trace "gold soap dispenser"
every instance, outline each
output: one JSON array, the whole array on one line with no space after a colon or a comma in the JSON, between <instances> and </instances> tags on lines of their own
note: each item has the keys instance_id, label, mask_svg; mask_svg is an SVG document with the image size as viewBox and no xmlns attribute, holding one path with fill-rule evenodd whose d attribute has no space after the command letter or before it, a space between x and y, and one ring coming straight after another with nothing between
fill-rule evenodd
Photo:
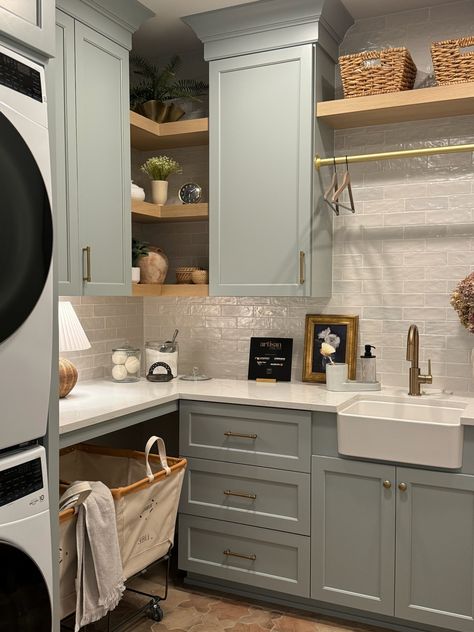
<instances>
[{"instance_id":1,"label":"gold soap dispenser","mask_svg":"<svg viewBox=\"0 0 474 632\"><path fill-rule=\"evenodd\" d=\"M365 348L365 353L361 357L361 364L360 362L361 370L361 382L368 383L374 383L377 381L376 376L376 356L372 354L372 349L375 349L375 346L366 343Z\"/></svg>"}]
</instances>

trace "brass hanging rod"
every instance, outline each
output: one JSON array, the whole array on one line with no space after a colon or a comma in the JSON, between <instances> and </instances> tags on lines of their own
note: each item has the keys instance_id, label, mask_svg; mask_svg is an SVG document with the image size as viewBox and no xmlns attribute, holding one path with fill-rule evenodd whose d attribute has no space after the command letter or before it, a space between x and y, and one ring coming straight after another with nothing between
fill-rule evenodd
<instances>
[{"instance_id":1,"label":"brass hanging rod","mask_svg":"<svg viewBox=\"0 0 474 632\"><path fill-rule=\"evenodd\" d=\"M408 157L425 156L437 154L446 154L462 152L474 152L474 144L467 144L463 145L459 145L441 146L408 150L399 150L397 151L347 156L347 163L349 164L362 162L395 159ZM332 166L335 164L346 164L346 156L341 156L333 158L322 158L317 154L314 159L314 167L319 170L321 167Z\"/></svg>"}]
</instances>

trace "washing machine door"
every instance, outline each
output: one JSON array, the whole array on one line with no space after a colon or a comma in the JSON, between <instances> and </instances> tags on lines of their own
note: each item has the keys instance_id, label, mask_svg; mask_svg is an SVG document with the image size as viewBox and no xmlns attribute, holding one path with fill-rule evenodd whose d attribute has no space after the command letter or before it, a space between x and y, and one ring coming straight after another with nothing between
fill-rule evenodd
<instances>
[{"instance_id":1,"label":"washing machine door","mask_svg":"<svg viewBox=\"0 0 474 632\"><path fill-rule=\"evenodd\" d=\"M0 111L0 303L0 343L18 329L33 310L42 292L47 279L52 253L52 218L48 196L40 170L30 150L15 126Z\"/></svg>"},{"instance_id":2,"label":"washing machine door","mask_svg":"<svg viewBox=\"0 0 474 632\"><path fill-rule=\"evenodd\" d=\"M24 552L9 543L0 541L0 632L51 632L52 626L52 610L48 587L40 570L34 561Z\"/></svg>"}]
</instances>

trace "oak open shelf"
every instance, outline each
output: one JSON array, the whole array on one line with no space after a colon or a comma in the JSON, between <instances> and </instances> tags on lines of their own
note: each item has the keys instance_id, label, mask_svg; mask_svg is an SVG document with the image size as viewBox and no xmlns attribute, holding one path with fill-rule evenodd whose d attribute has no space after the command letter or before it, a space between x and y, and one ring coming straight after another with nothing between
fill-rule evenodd
<instances>
[{"instance_id":1,"label":"oak open shelf","mask_svg":"<svg viewBox=\"0 0 474 632\"><path fill-rule=\"evenodd\" d=\"M320 102L317 105L317 118L333 128L340 129L427 119L474 114L474 82L446 85L400 92Z\"/></svg>"},{"instance_id":2,"label":"oak open shelf","mask_svg":"<svg viewBox=\"0 0 474 632\"><path fill-rule=\"evenodd\" d=\"M133 296L150 297L166 296L189 297L204 297L209 295L209 286L206 284L133 284Z\"/></svg>"},{"instance_id":3,"label":"oak open shelf","mask_svg":"<svg viewBox=\"0 0 474 632\"><path fill-rule=\"evenodd\" d=\"M208 118L191 119L165 123L157 123L131 110L130 115L130 127L131 143L132 147L142 150L148 150L177 147L204 145L208 144L209 135L208 132Z\"/></svg>"},{"instance_id":4,"label":"oak open shelf","mask_svg":"<svg viewBox=\"0 0 474 632\"><path fill-rule=\"evenodd\" d=\"M208 203L168 205L160 205L144 202L132 201L132 220L141 223L150 223L166 221L166 222L175 221L196 221L208 219Z\"/></svg>"}]
</instances>

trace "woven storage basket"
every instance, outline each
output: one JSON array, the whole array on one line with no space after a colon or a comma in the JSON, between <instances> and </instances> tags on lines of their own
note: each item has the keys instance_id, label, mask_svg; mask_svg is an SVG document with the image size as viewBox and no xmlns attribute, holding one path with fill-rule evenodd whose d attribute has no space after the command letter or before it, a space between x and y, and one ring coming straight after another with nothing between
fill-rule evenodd
<instances>
[{"instance_id":1,"label":"woven storage basket","mask_svg":"<svg viewBox=\"0 0 474 632\"><path fill-rule=\"evenodd\" d=\"M186 266L176 267L176 282L179 284L192 284L192 272L200 269L198 267Z\"/></svg>"},{"instance_id":2,"label":"woven storage basket","mask_svg":"<svg viewBox=\"0 0 474 632\"><path fill-rule=\"evenodd\" d=\"M467 47L474 46L474 36L461 38L436 42L431 45L431 54L437 83L441 85L446 84L462 83L474 81L474 51L470 52L462 52L462 48Z\"/></svg>"},{"instance_id":3,"label":"woven storage basket","mask_svg":"<svg viewBox=\"0 0 474 632\"><path fill-rule=\"evenodd\" d=\"M339 57L339 63L345 98L403 91L412 89L416 78L417 69L407 49L402 47L400 48L391 48L379 51L368 51Z\"/></svg>"}]
</instances>

